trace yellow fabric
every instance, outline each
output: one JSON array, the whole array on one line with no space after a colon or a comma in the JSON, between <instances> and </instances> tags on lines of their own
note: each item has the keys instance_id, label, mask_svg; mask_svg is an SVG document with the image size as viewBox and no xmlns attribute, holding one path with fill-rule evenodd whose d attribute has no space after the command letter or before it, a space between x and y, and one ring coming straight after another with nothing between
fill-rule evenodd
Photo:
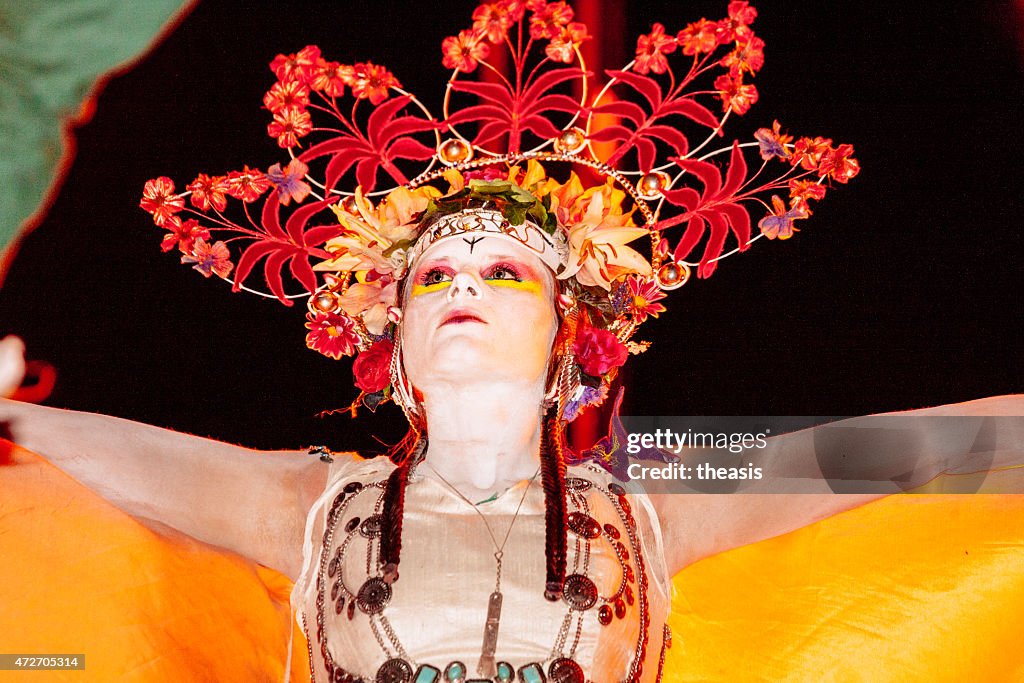
<instances>
[{"instance_id":1,"label":"yellow fabric","mask_svg":"<svg viewBox=\"0 0 1024 683\"><path fill-rule=\"evenodd\" d=\"M892 496L783 536L705 559L677 575L672 627L675 635L666 666L665 681L929 681L1024 681L1024 514L1024 496L998 495L948 496ZM180 536L159 534L131 519L32 454L15 449L8 464L0 465L0 645L2 652L86 653L86 671L33 673L31 681L279 681L283 671L289 622L287 600L290 584L284 577ZM296 628L292 680L308 680L305 646ZM0 682L28 680L23 672L0 672Z\"/></svg>"}]
</instances>

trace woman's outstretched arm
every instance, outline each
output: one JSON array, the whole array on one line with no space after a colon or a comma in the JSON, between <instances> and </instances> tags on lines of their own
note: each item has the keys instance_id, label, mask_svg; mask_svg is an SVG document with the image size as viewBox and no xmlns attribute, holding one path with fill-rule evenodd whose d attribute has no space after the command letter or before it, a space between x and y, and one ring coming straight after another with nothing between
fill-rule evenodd
<instances>
[{"instance_id":1,"label":"woman's outstretched arm","mask_svg":"<svg viewBox=\"0 0 1024 683\"><path fill-rule=\"evenodd\" d=\"M113 417L46 407L0 398L0 433L19 445L42 456L126 512L146 522L169 526L204 542L228 549L295 578L299 570L306 513L326 485L327 466L309 453L287 451L263 452Z\"/></svg>"},{"instance_id":2,"label":"woman's outstretched arm","mask_svg":"<svg viewBox=\"0 0 1024 683\"><path fill-rule=\"evenodd\" d=\"M673 574L695 561L726 550L786 533L895 492L921 486L943 473L968 473L1024 464L1024 395L1010 395L890 414L885 417L912 418L899 421L899 447L848 449L837 446L822 430L841 426L856 430L873 418L855 418L771 438L758 463L764 473L763 480L744 482L740 493L716 494L650 492L662 526L669 569ZM834 490L854 490L858 493L838 493Z\"/></svg>"}]
</instances>

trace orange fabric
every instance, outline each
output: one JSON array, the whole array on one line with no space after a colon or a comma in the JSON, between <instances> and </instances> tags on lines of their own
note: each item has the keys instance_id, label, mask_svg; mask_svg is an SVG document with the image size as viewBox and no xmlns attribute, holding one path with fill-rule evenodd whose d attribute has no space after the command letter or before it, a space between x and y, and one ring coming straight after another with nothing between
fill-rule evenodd
<instances>
[{"instance_id":1,"label":"orange fabric","mask_svg":"<svg viewBox=\"0 0 1024 683\"><path fill-rule=\"evenodd\" d=\"M8 462L0 466L0 649L4 653L85 653L86 671L0 672L0 681L95 681L100 683L158 681L281 681L288 635L288 595L291 583L281 575L177 534L157 534L123 513L35 455L15 448Z\"/></svg>"},{"instance_id":2,"label":"orange fabric","mask_svg":"<svg viewBox=\"0 0 1024 683\"><path fill-rule=\"evenodd\" d=\"M666 683L706 681L751 682L755 681L898 682L1024 681L1024 654L1019 641L1024 631L1024 495L905 495L886 498L777 538L733 550L696 563L675 577L677 594L671 625L675 638L667 660Z\"/></svg>"},{"instance_id":3,"label":"orange fabric","mask_svg":"<svg viewBox=\"0 0 1024 683\"><path fill-rule=\"evenodd\" d=\"M1024 681L1024 659L1018 637L1024 630L1024 495L931 496L892 496L783 536L705 559L676 576L677 595L672 623L675 638L666 663L666 682L717 681ZM284 668L290 583L285 577L178 535L153 532L122 513L34 455L15 448L8 464L0 466L0 647L5 652L86 654L86 671L35 673L39 681L279 681ZM293 681L308 680L306 646L295 628ZM0 672L0 682L25 680L25 673Z\"/></svg>"}]
</instances>

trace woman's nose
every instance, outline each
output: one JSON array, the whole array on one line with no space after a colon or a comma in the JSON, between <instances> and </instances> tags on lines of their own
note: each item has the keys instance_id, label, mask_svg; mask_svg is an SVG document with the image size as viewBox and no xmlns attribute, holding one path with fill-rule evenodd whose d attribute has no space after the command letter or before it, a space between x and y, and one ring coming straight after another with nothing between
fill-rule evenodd
<instances>
[{"instance_id":1,"label":"woman's nose","mask_svg":"<svg viewBox=\"0 0 1024 683\"><path fill-rule=\"evenodd\" d=\"M481 298L482 288L482 284L470 274L461 270L453 276L451 284L447 290L447 297L449 301L453 300L460 296L467 296L471 298L477 299Z\"/></svg>"}]
</instances>

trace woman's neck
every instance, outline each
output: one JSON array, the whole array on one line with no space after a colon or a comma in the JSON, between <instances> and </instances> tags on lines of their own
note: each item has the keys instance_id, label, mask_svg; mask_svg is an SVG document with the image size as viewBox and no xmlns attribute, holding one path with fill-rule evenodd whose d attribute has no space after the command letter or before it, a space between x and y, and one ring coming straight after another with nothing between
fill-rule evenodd
<instances>
[{"instance_id":1,"label":"woman's neck","mask_svg":"<svg viewBox=\"0 0 1024 683\"><path fill-rule=\"evenodd\" d=\"M462 383L433 388L424 401L428 430L428 444L426 459L430 466L419 471L426 476L437 474L471 501L481 501L535 475L540 463L543 386L482 382L474 384Z\"/></svg>"}]
</instances>

